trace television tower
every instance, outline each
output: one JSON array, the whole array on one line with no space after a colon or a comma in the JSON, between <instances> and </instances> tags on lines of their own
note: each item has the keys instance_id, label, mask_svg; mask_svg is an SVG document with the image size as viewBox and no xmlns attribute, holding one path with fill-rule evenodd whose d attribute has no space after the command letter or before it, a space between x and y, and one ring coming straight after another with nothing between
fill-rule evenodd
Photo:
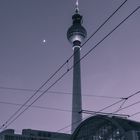
<instances>
[{"instance_id":1,"label":"television tower","mask_svg":"<svg viewBox=\"0 0 140 140\"><path fill-rule=\"evenodd\" d=\"M79 5L78 0L76 2L75 14L72 17L73 22L72 26L68 29L67 34L67 38L73 46L74 54L74 58L73 62L74 66L73 71L73 85L72 102L72 122L71 131L74 132L74 131L79 124L81 123L82 119L82 114L80 112L82 109L82 105L81 88L81 77L80 60L80 53L81 45L82 41L86 38L87 34L86 30L85 29L82 25L82 17L79 13Z\"/></svg>"}]
</instances>

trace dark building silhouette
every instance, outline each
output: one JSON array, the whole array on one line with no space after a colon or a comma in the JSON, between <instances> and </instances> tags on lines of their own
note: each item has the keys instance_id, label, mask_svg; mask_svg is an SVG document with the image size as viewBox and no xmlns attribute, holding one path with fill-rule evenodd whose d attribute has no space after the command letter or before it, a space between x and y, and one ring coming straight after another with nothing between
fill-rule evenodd
<instances>
[{"instance_id":1,"label":"dark building silhouette","mask_svg":"<svg viewBox=\"0 0 140 140\"><path fill-rule=\"evenodd\" d=\"M71 135L67 134L54 132L42 131L38 130L24 129L22 130L22 134L15 134L13 129L9 129L2 131L0 134L0 140L70 140Z\"/></svg>"},{"instance_id":2,"label":"dark building silhouette","mask_svg":"<svg viewBox=\"0 0 140 140\"><path fill-rule=\"evenodd\" d=\"M99 115L95 115L85 120L79 124L73 133L74 134L69 134L52 132L36 130L27 129L23 129L22 134L15 134L13 129L9 129L5 130L0 133L0 140L140 140L140 123L135 121L134 121L124 118L116 116Z\"/></svg>"},{"instance_id":3,"label":"dark building silhouette","mask_svg":"<svg viewBox=\"0 0 140 140\"><path fill-rule=\"evenodd\" d=\"M72 135L72 136L71 140L140 140L140 123L124 118L114 116L96 115L97 116L93 116L87 119L80 124Z\"/></svg>"}]
</instances>

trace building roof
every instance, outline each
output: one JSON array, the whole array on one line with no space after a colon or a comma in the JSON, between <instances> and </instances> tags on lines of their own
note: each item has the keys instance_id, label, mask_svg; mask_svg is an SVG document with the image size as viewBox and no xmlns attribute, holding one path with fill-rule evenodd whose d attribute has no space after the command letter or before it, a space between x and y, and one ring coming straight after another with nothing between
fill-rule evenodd
<instances>
[{"instance_id":1,"label":"building roof","mask_svg":"<svg viewBox=\"0 0 140 140\"><path fill-rule=\"evenodd\" d=\"M117 131L115 133L118 131L119 134L122 135L126 132L133 130L138 131L140 131L140 123L135 121L130 120L125 118L115 116L99 115L95 115L97 116L93 116L83 121L77 128L74 132L72 136L72 140L75 140L81 137L86 137L86 136L91 134L92 133L98 134L96 133L99 131L101 131L101 129L108 129L108 132L113 133L113 131ZM113 129L115 130L110 130ZM83 134L84 133L86 134Z\"/></svg>"},{"instance_id":2,"label":"building roof","mask_svg":"<svg viewBox=\"0 0 140 140\"><path fill-rule=\"evenodd\" d=\"M24 129L22 130L22 134L15 134L14 129L7 129L5 130L1 132L0 131L0 136L4 136L6 138L2 140L8 140L10 136L10 139L15 140L17 140L16 138L18 138L18 140L26 140L30 139L28 140L70 140L71 136L70 134L61 133L55 132L44 131L40 130Z\"/></svg>"}]
</instances>

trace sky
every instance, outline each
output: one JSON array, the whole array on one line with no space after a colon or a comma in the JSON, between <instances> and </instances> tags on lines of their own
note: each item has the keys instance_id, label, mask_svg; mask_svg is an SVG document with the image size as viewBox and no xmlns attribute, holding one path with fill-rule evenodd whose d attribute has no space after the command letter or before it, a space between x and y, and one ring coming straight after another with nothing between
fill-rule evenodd
<instances>
[{"instance_id":1,"label":"sky","mask_svg":"<svg viewBox=\"0 0 140 140\"><path fill-rule=\"evenodd\" d=\"M75 4L75 0L63 0L59 1L55 0L0 0L0 113L0 127L16 112L20 105L25 103L46 80L73 54L72 45L68 41L66 35L68 29L72 24L72 20L71 18L74 13ZM125 98L139 91L140 91L140 54L139 56L140 48L140 10L139 10L133 15L88 55L81 62L82 96L82 106L83 110L98 111L107 106L120 100L120 98ZM72 89L72 71L70 71L58 82L53 86L27 110L6 128L13 128L18 134L23 129L32 129L58 132L62 128L71 124ZM87 40L91 35L124 1L122 0L80 0L79 3L80 14L83 15L83 26L87 29ZM140 5L140 0L128 0L123 6L100 31L85 44L81 50L81 57L89 51L93 47L107 34L114 28L135 9ZM120 108L126 107L132 104L135 104L128 108L122 110L116 113L129 115L131 120L140 121L140 114L133 116L132 115L140 111L140 94L137 94L129 99L103 111L104 112L109 113L114 112ZM72 66L72 58L41 90L28 104L32 103L43 91L48 89L58 78ZM69 127L59 132L69 133L71 128ZM88 117L88 114L83 114L83 117Z\"/></svg>"}]
</instances>

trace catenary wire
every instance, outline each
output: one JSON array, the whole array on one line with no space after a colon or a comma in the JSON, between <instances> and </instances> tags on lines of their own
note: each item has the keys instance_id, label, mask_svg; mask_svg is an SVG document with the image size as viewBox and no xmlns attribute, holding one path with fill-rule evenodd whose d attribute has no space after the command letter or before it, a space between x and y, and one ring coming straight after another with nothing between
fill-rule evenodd
<instances>
[{"instance_id":1,"label":"catenary wire","mask_svg":"<svg viewBox=\"0 0 140 140\"><path fill-rule=\"evenodd\" d=\"M110 33L106 36L99 42L99 45L103 40L106 39L111 33L114 32L123 22L126 21L130 16L133 15L137 10L139 10L140 6L137 7L134 11L122 21L120 24L118 24L118 26L115 27ZM80 62L83 58L85 58L92 50L96 48L96 45L90 51L88 51L88 53L85 54L80 60ZM60 129L57 131L58 133L59 131L63 130L69 127L73 124L71 124L61 129ZM133 105L128 106L124 108L120 108L120 110L123 110L123 109L127 108ZM132 95L129 96L128 98L131 98L132 97ZM105 109L101 110L98 112L103 111ZM79 121L74 123L78 123ZM98 43L97 43L97 46L98 46ZM135 96L137 93L135 93ZM119 110L117 112L118 112ZM121 100L122 101L122 100ZM140 102L139 102L140 103ZM106 109L106 108L105 108ZM116 112L115 112L116 113Z\"/></svg>"},{"instance_id":2,"label":"catenary wire","mask_svg":"<svg viewBox=\"0 0 140 140\"><path fill-rule=\"evenodd\" d=\"M80 46L83 47L95 34L108 22L117 12L128 0L125 0L111 15L102 23L90 37ZM25 89L12 88L6 87L0 87L0 89L5 89L16 90L29 91L33 91L37 92L38 91L39 93L40 90ZM63 63L59 69L58 67L58 70L52 75L47 81L52 78L51 77L53 77L53 75L54 75L59 71L60 71L63 66L66 64L67 64L67 63L74 55L75 54L72 55L68 58L64 64ZM45 81L44 85L46 83Z\"/></svg>"},{"instance_id":3,"label":"catenary wire","mask_svg":"<svg viewBox=\"0 0 140 140\"><path fill-rule=\"evenodd\" d=\"M118 109L114 112L112 114L116 113L120 111L130 107L140 103L140 101L138 101L125 107L121 107L124 106L125 102L129 99L139 94L140 92L140 91L138 91L134 93L127 97L123 98L122 97L123 101L119 107L119 109ZM111 114L111 113L110 112L110 114Z\"/></svg>"},{"instance_id":4,"label":"catenary wire","mask_svg":"<svg viewBox=\"0 0 140 140\"><path fill-rule=\"evenodd\" d=\"M120 111L120 110L124 105L128 99L140 93L140 91L135 92L134 94L132 94L129 96L125 98L124 99L123 103L121 104L119 108L116 112Z\"/></svg>"},{"instance_id":5,"label":"catenary wire","mask_svg":"<svg viewBox=\"0 0 140 140\"><path fill-rule=\"evenodd\" d=\"M125 102L134 96L139 94L140 92L140 91L138 91L134 93L125 98L124 97L124 101L121 105L118 110L115 111L115 113L120 111L128 107L129 106L122 108L122 107L125 103ZM137 102L136 103L137 105ZM135 103L134 102L134 104L135 104ZM133 104L132 105L133 107ZM130 104L130 106L131 106L131 105Z\"/></svg>"},{"instance_id":6,"label":"catenary wire","mask_svg":"<svg viewBox=\"0 0 140 140\"><path fill-rule=\"evenodd\" d=\"M80 62L83 58L85 58L92 50L95 49L103 40L106 39L111 33L114 32L121 24L124 23L128 18L131 17L134 13L140 9L140 6L137 7L133 12L130 13L122 22L115 27L111 32L109 32L109 34L108 34L90 50L89 50L89 52L87 52L87 54L84 55L83 57L80 59ZM63 128L58 130L57 132L61 131L60 131L65 129L71 126L72 124L69 125ZM134 94L127 97L127 98L131 98L133 96L139 93L140 91L139 91L133 94ZM124 99L126 99L126 98L124 98L121 100L120 101L124 101ZM101 110L98 112L103 111L104 109L103 110ZM124 108L121 108L122 111ZM75 123L78 123L78 122L75 122ZM98 45L96 46L96 45ZM105 109L106 109L106 108Z\"/></svg>"},{"instance_id":7,"label":"catenary wire","mask_svg":"<svg viewBox=\"0 0 140 140\"><path fill-rule=\"evenodd\" d=\"M139 114L140 114L140 112L137 112L129 116L131 117L135 116Z\"/></svg>"},{"instance_id":8,"label":"catenary wire","mask_svg":"<svg viewBox=\"0 0 140 140\"><path fill-rule=\"evenodd\" d=\"M105 110L123 101L123 99L120 100L112 104L107 106L102 109L101 108L98 112L104 111ZM75 122L70 124L56 131L59 132L68 128L71 127L72 124L76 124L80 122L81 121L77 121ZM83 118L83 120L88 118L89 117L93 115L94 114L90 115L87 117ZM95 114L96 114L96 113L95 112ZM71 131L71 130L70 129L70 131Z\"/></svg>"},{"instance_id":9,"label":"catenary wire","mask_svg":"<svg viewBox=\"0 0 140 140\"><path fill-rule=\"evenodd\" d=\"M90 115L89 116L84 118L85 119L89 117L94 115L95 114L97 113L95 112L99 112L104 111L104 110L109 108L121 102L123 103L120 105L123 105L125 101L126 103L126 99L127 101L128 99L133 97L134 96L135 96L140 93L140 91L138 91L134 93L125 98L124 97L121 101L120 99L119 101L112 104L111 105L104 108L98 111L94 112ZM121 106L121 108L119 107L120 108L116 111L112 113L109 114L113 114L125 109L129 108L130 107L140 103L140 101L139 101L137 102L136 102L132 104L122 108ZM70 127L72 124L68 125L67 126L62 128L57 131L58 132ZM131 117L136 115L140 113L140 112L138 112L129 116L127 117ZM79 123L79 122L80 121L76 122L73 124ZM68 132L72 131L70 130L66 131Z\"/></svg>"},{"instance_id":10,"label":"catenary wire","mask_svg":"<svg viewBox=\"0 0 140 140\"><path fill-rule=\"evenodd\" d=\"M60 71L67 63L73 56L76 52L74 54L70 56L68 60L66 61L53 73L48 80L43 83L37 90L24 104L10 117L0 128L1 129L4 125L5 127L5 123L6 123L12 119L16 114L18 114L19 111L33 98L46 84ZM107 23L114 14L117 13L117 12L127 1L128 0L125 0L117 9L116 11L115 9L115 13L114 11L112 15L111 13L111 17L110 15L108 19L107 17L107 20L103 23L104 24L100 26L89 38L88 40L87 38L87 41L80 47L84 47L82 46L84 45L89 41L91 37L92 37L100 30L103 25L105 25L105 23Z\"/></svg>"},{"instance_id":11,"label":"catenary wire","mask_svg":"<svg viewBox=\"0 0 140 140\"><path fill-rule=\"evenodd\" d=\"M91 49L82 57L81 58L78 62L77 60L77 63L76 63L69 69L60 76L53 84L40 95L28 106L20 113L16 116L18 117L16 117L9 123L8 123L6 127L10 125L12 123L22 114L31 106L33 105L31 104L33 104L42 96L48 91L59 81L71 70L72 70L75 65L76 65L81 61L89 54L101 43L108 37L119 27L121 26L119 25L121 25L130 17L137 11L140 9L140 6L139 6L133 11L122 21L112 30L100 41L93 47L91 48L93 49Z\"/></svg>"},{"instance_id":12,"label":"catenary wire","mask_svg":"<svg viewBox=\"0 0 140 140\"><path fill-rule=\"evenodd\" d=\"M138 101L136 102L131 104L122 108L121 108L118 110L112 113L115 113L120 111L131 107L140 103L140 101Z\"/></svg>"},{"instance_id":13,"label":"catenary wire","mask_svg":"<svg viewBox=\"0 0 140 140\"><path fill-rule=\"evenodd\" d=\"M126 100L140 93L140 91L138 91L133 94L123 99L127 99Z\"/></svg>"},{"instance_id":14,"label":"catenary wire","mask_svg":"<svg viewBox=\"0 0 140 140\"><path fill-rule=\"evenodd\" d=\"M101 112L95 111L85 110L80 111L85 114L92 114L101 115L105 115L109 116L107 115L116 116L124 116L122 117L126 116L124 117L129 117L129 115L124 114L112 113L114 114L107 112Z\"/></svg>"},{"instance_id":15,"label":"catenary wire","mask_svg":"<svg viewBox=\"0 0 140 140\"><path fill-rule=\"evenodd\" d=\"M123 107L122 107L128 99L129 99L139 94L140 92L140 91L138 91L125 98L122 98L123 100L122 104L118 107L120 108L118 109L114 112L109 114L113 114L125 109L126 109L132 106L136 105L140 103L140 101L135 102L127 106ZM135 113L131 115L130 116L130 117L136 115L134 114L140 113L140 112L136 112L138 113Z\"/></svg>"},{"instance_id":16,"label":"catenary wire","mask_svg":"<svg viewBox=\"0 0 140 140\"><path fill-rule=\"evenodd\" d=\"M49 107L39 106L35 105L37 106L30 106L33 108L42 109L49 110L53 110L67 112L72 112L72 110L64 109L57 108ZM0 101L0 104L3 104L17 106L21 106L23 104L14 103L10 102ZM28 106L27 104L25 107Z\"/></svg>"},{"instance_id":17,"label":"catenary wire","mask_svg":"<svg viewBox=\"0 0 140 140\"><path fill-rule=\"evenodd\" d=\"M112 99L120 99L123 97L119 97L107 96L103 95L89 94L82 94L82 96L91 97L103 98ZM28 89L18 88L4 87L0 87L0 89L8 90L17 91L31 92L35 92L37 90L32 89ZM48 91L48 93L57 94L71 95L72 95L72 92L68 92L54 91ZM38 92L43 92L43 90L42 90ZM14 94L16 93L11 92Z\"/></svg>"},{"instance_id":18,"label":"catenary wire","mask_svg":"<svg viewBox=\"0 0 140 140\"><path fill-rule=\"evenodd\" d=\"M121 108L118 110L112 113L109 114L113 114L125 109L130 108L130 107L140 103L140 101L138 101L125 107ZM98 112L104 111L104 110L109 108L125 100L123 100L123 99L115 103L100 110ZM140 112L137 112L133 114L128 116L129 118L134 116L140 114ZM61 131L71 126L72 124L69 125L63 128L58 130L57 132ZM97 112L93 113L92 114L92 115L87 116L89 117L83 118L85 119L90 117L91 116L95 115L96 113ZM79 122L80 121L73 123L75 124ZM66 132L68 132L72 131L70 130L68 131ZM133 94L132 93L132 95L133 95ZM130 98L131 98L131 97L130 96ZM124 97L124 99L125 99L125 98Z\"/></svg>"},{"instance_id":19,"label":"catenary wire","mask_svg":"<svg viewBox=\"0 0 140 140\"><path fill-rule=\"evenodd\" d=\"M85 45L98 31L108 22L110 18L112 18L119 9L129 0L125 0L112 14L103 22L91 36L85 41L81 47Z\"/></svg>"},{"instance_id":20,"label":"catenary wire","mask_svg":"<svg viewBox=\"0 0 140 140\"><path fill-rule=\"evenodd\" d=\"M121 104L118 109L119 110L123 107L127 100L127 99L124 98L124 100Z\"/></svg>"},{"instance_id":21,"label":"catenary wire","mask_svg":"<svg viewBox=\"0 0 140 140\"><path fill-rule=\"evenodd\" d=\"M110 32L101 40L93 47L84 55L83 55L79 61L81 61L83 59L90 53L101 43L109 36L121 25L130 17L136 12L140 9L140 6L139 6L130 14L121 22L112 30L110 31L112 32ZM78 62L77 61L77 63L78 63Z\"/></svg>"},{"instance_id":22,"label":"catenary wire","mask_svg":"<svg viewBox=\"0 0 140 140\"><path fill-rule=\"evenodd\" d=\"M42 84L32 96L28 98L28 99L17 111L12 114L13 115L9 117L9 118L0 128L0 129L4 128L2 127L5 126L5 123L6 125L8 121L9 122L21 109L34 97L46 84L57 74L55 73L59 73L57 72L61 70L60 69L64 66L65 62L64 64L60 66L58 70L53 74L52 74L48 80Z\"/></svg>"}]
</instances>

